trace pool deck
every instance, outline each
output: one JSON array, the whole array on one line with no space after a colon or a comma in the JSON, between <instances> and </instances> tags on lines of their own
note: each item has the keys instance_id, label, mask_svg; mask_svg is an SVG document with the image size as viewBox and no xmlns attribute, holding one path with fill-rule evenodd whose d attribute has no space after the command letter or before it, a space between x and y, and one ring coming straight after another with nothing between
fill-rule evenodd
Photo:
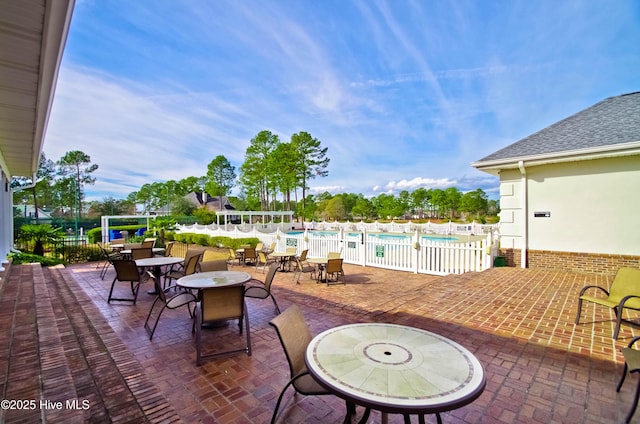
<instances>
[{"instance_id":1,"label":"pool deck","mask_svg":"<svg viewBox=\"0 0 640 424\"><path fill-rule=\"evenodd\" d=\"M277 398L288 379L288 366L274 330L268 323L275 311L270 300L248 299L253 355L240 354L209 361L197 368L189 315L184 309L166 311L151 342L142 326L154 297L145 293L150 287L142 287L137 305L106 303L106 299L114 271L101 281L96 264L42 269L38 266L12 266L8 276L0 281L0 364L4 399L43 399L66 404L63 409L0 410L0 423L139 422L268 423ZM614 391L622 370L620 350L639 331L623 325L618 342L611 339L614 324L612 311L587 304L580 325L574 325L578 291L587 284L610 285L611 276L573 273L563 271L496 268L483 272L441 277L345 265L347 285L326 286L303 277L297 286L291 273L277 273L272 289L282 310L295 303L301 308L314 334L338 325L357 322L389 322L422 328L453 339L475 354L485 368L488 383L484 392L473 404L442 414L444 423L622 423L630 407L638 376L629 376L620 394ZM288 390L278 418L278 423L340 423L344 417L344 402L333 396L300 396ZM234 324L205 334L210 349L240 341ZM262 279L265 275L251 267L234 267ZM66 401L78 399L79 409L67 408ZM389 423L403 423L402 416L390 415ZM374 411L369 422L380 422L380 414ZM640 422L640 411L634 421Z\"/></svg>"}]
</instances>

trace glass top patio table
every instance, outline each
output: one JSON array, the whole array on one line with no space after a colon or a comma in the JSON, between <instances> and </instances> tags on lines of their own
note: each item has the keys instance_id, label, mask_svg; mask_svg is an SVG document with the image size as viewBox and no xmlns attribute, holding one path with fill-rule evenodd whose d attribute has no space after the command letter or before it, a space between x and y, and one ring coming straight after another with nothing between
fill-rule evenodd
<instances>
[{"instance_id":1,"label":"glass top patio table","mask_svg":"<svg viewBox=\"0 0 640 424\"><path fill-rule=\"evenodd\" d=\"M236 271L211 271L192 274L178 279L176 284L184 288L193 289L201 289L221 287L243 284L252 278L249 273Z\"/></svg>"},{"instance_id":2,"label":"glass top patio table","mask_svg":"<svg viewBox=\"0 0 640 424\"><path fill-rule=\"evenodd\" d=\"M280 252L272 252L269 256L273 257L278 259L280 263L279 270L283 272L284 272L288 271L287 267L291 258L296 256L296 254L294 253Z\"/></svg>"},{"instance_id":3,"label":"glass top patio table","mask_svg":"<svg viewBox=\"0 0 640 424\"><path fill-rule=\"evenodd\" d=\"M416 414L436 414L440 423L439 413L461 407L478 398L485 388L486 380L483 367L474 355L456 342L431 332L412 327L382 323L362 323L341 326L327 330L313 338L308 346L305 359L310 373L326 388L337 395L356 404L383 412L383 423L387 413Z\"/></svg>"}]
</instances>

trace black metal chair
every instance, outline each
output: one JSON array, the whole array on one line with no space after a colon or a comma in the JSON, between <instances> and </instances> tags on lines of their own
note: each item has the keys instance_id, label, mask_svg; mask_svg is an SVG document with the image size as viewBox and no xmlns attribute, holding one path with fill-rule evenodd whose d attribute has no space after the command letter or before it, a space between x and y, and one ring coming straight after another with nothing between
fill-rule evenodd
<instances>
[{"instance_id":1,"label":"black metal chair","mask_svg":"<svg viewBox=\"0 0 640 424\"><path fill-rule=\"evenodd\" d=\"M206 359L229 355L234 353L245 352L251 357L251 344L249 318L244 297L244 285L236 285L232 286L202 289L200 293L200 301L196 304L194 328L196 336L196 362L198 366ZM235 348L204 354L202 340L203 324L210 322L214 323L234 319L238 319L239 333L242 334L243 330L243 320L245 325L246 346L239 348Z\"/></svg>"},{"instance_id":2,"label":"black metal chair","mask_svg":"<svg viewBox=\"0 0 640 424\"><path fill-rule=\"evenodd\" d=\"M250 298L265 299L271 297L274 304L276 314L280 314L280 310L276 300L271 291L271 288L274 277L279 266L278 262L270 265L264 283L256 279L252 279L245 288L245 296Z\"/></svg>"},{"instance_id":3,"label":"black metal chair","mask_svg":"<svg viewBox=\"0 0 640 424\"><path fill-rule=\"evenodd\" d=\"M626 377L627 373L640 373L640 350L634 349L633 346L640 338L640 336L635 336L629 343L627 347L621 349L623 355L625 359L624 369L616 391L619 392ZM640 377L639 377L634 399L633 404L626 418L625 423L629 423L631 420L637 408L640 395Z\"/></svg>"},{"instance_id":4,"label":"black metal chair","mask_svg":"<svg viewBox=\"0 0 640 424\"><path fill-rule=\"evenodd\" d=\"M183 290L169 296L169 294L173 288L163 290L159 281L155 277L152 272L147 271L148 275L154 282L157 297L154 301L150 309L145 321L144 327L149 335L149 339L151 340L154 334L160 318L165 309L176 309L183 306L187 306L191 318L193 318L193 312L189 305L193 303L197 302L197 298L191 291ZM163 305L159 312L152 327L148 324L155 306L159 302Z\"/></svg>"},{"instance_id":5,"label":"black metal chair","mask_svg":"<svg viewBox=\"0 0 640 424\"><path fill-rule=\"evenodd\" d=\"M286 390L291 386L299 393L303 395L331 395L332 393L328 391L316 381L308 371L305 360L306 349L312 338L309 328L300 309L296 305L292 305L283 312L270 321L269 324L275 328L289 365L290 373L290 380L284 387L279 396L272 415L271 423L275 424L279 408ZM349 416L355 413L355 406L347 402L347 411ZM363 418L365 421L369 414L368 408Z\"/></svg>"},{"instance_id":6,"label":"black metal chair","mask_svg":"<svg viewBox=\"0 0 640 424\"><path fill-rule=\"evenodd\" d=\"M142 277L134 260L123 259L113 261L113 265L116 271L116 275L112 282L108 298L108 304L112 301L131 301L135 305L137 298L140 285L142 281ZM113 294L116 282L129 282L131 287L132 297L114 297Z\"/></svg>"}]
</instances>

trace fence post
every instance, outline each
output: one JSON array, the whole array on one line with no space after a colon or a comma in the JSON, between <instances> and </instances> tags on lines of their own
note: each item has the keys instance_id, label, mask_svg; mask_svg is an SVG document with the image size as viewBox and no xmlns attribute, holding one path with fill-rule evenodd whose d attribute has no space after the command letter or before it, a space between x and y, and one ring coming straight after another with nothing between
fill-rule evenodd
<instances>
[{"instance_id":1,"label":"fence post","mask_svg":"<svg viewBox=\"0 0 640 424\"><path fill-rule=\"evenodd\" d=\"M411 261L412 259L412 264L413 272L417 275L419 268L419 260L421 248L419 232L417 228L414 233L412 248L413 246L412 256Z\"/></svg>"},{"instance_id":2,"label":"fence post","mask_svg":"<svg viewBox=\"0 0 640 424\"><path fill-rule=\"evenodd\" d=\"M367 237L366 235L367 229L364 225L361 230L361 240L359 246L359 250L360 262L363 267L366 267L367 262L366 253L367 249L366 248L366 243Z\"/></svg>"},{"instance_id":3,"label":"fence post","mask_svg":"<svg viewBox=\"0 0 640 424\"><path fill-rule=\"evenodd\" d=\"M306 228L304 229L303 240L303 246L302 250L306 250L310 249L309 244L309 232L308 228Z\"/></svg>"}]
</instances>

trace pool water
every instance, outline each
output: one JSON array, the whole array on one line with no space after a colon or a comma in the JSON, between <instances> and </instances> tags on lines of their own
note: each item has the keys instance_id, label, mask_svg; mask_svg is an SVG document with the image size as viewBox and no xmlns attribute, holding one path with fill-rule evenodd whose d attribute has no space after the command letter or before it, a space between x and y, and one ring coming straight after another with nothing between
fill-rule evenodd
<instances>
[{"instance_id":1,"label":"pool water","mask_svg":"<svg viewBox=\"0 0 640 424\"><path fill-rule=\"evenodd\" d=\"M409 234L376 233L368 233L367 236L370 237L377 238L382 240L387 239L404 239L413 237L413 235ZM423 235L419 237L424 240L443 241L458 241L460 238L449 236ZM336 231L311 231L310 233L321 237L334 236L339 233ZM286 234L295 235L304 234L304 231L290 231ZM348 232L347 235L352 237L359 236L361 233Z\"/></svg>"}]
</instances>

